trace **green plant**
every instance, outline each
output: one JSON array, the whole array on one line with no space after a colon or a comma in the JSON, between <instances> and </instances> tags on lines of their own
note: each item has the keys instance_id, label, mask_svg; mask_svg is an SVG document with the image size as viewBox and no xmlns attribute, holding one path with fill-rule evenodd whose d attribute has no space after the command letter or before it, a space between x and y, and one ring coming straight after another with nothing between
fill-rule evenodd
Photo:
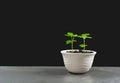
<instances>
[{"instance_id":1,"label":"green plant","mask_svg":"<svg viewBox=\"0 0 120 83\"><path fill-rule=\"evenodd\" d=\"M78 41L74 39L75 37L80 38L82 38L83 39L83 43L78 45L82 48L84 49L82 50L86 50L86 46L88 46L86 43L86 39L91 39L92 38L89 33L84 33L79 35L77 34L73 34L73 32L68 32L64 35L71 38L72 39L66 40L66 44L71 44L71 48L73 51L73 43Z\"/></svg>"},{"instance_id":2,"label":"green plant","mask_svg":"<svg viewBox=\"0 0 120 83\"><path fill-rule=\"evenodd\" d=\"M78 37L78 35L71 32L68 32L64 35L71 38L72 39L66 40L66 44L71 44L71 48L73 51L73 43L78 41L73 38Z\"/></svg>"},{"instance_id":3,"label":"green plant","mask_svg":"<svg viewBox=\"0 0 120 83\"><path fill-rule=\"evenodd\" d=\"M85 33L78 36L78 37L83 39L83 43L79 45L82 49L83 47L83 50L85 50L87 45L86 42L87 37L89 39L91 39L92 38L89 33Z\"/></svg>"}]
</instances>

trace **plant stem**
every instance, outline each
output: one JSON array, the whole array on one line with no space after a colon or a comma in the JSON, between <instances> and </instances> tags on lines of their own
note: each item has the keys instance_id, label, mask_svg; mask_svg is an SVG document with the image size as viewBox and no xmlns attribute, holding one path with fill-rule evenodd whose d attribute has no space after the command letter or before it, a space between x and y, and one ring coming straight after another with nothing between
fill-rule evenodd
<instances>
[{"instance_id":1,"label":"plant stem","mask_svg":"<svg viewBox=\"0 0 120 83\"><path fill-rule=\"evenodd\" d=\"M72 40L71 47L73 51L73 43L74 37L72 35L71 40Z\"/></svg>"},{"instance_id":2,"label":"plant stem","mask_svg":"<svg viewBox=\"0 0 120 83\"><path fill-rule=\"evenodd\" d=\"M85 39L83 39L83 44L86 45L85 43ZM85 51L86 47L85 45L83 49L84 49Z\"/></svg>"}]
</instances>

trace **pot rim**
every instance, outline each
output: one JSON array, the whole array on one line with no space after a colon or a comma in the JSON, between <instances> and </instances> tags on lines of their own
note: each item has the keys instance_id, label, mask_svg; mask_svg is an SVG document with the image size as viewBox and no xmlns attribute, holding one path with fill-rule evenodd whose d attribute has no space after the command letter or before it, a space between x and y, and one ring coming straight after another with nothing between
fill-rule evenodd
<instances>
[{"instance_id":1,"label":"pot rim","mask_svg":"<svg viewBox=\"0 0 120 83\"><path fill-rule=\"evenodd\" d=\"M91 53L69 53L65 51L71 51L71 49L67 49L65 50L64 50L59 51L63 54L96 54L97 52L93 50L84 50L86 51L93 52ZM79 51L79 49L72 49L75 51Z\"/></svg>"}]
</instances>

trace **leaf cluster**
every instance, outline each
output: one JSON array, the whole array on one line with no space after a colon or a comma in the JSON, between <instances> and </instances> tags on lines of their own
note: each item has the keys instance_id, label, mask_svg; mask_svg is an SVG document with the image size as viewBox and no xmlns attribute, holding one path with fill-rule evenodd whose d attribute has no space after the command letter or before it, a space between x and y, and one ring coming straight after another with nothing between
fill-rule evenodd
<instances>
[{"instance_id":1,"label":"leaf cluster","mask_svg":"<svg viewBox=\"0 0 120 83\"><path fill-rule=\"evenodd\" d=\"M73 45L74 42L76 42L78 41L74 39L77 38L83 39L83 43L79 44L79 46L85 50L85 47L89 45L86 44L86 39L91 39L92 38L89 33L85 33L78 35L80 34L75 34L72 32L68 32L64 35L71 38L72 39L66 40L66 44L70 44ZM73 47L74 46L72 46L72 47Z\"/></svg>"}]
</instances>

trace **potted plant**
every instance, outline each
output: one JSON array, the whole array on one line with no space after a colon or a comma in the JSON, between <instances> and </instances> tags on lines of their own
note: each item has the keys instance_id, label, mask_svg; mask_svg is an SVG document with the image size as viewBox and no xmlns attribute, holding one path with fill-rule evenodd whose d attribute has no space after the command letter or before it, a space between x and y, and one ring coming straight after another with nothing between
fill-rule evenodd
<instances>
[{"instance_id":1,"label":"potted plant","mask_svg":"<svg viewBox=\"0 0 120 83\"><path fill-rule=\"evenodd\" d=\"M69 72L74 73L84 73L88 72L91 68L93 63L94 57L96 53L97 52L92 50L88 50L87 51L86 46L87 48L86 39L90 39L92 38L89 33L80 34L80 35L72 33L73 32L68 32L64 35L71 38L68 40L66 40L66 44L70 44L71 45L71 49L63 50L61 51L61 55L62 54L65 67ZM84 43L79 44L79 45L81 49L74 49L74 43L78 41L76 40L77 38L82 39L82 42Z\"/></svg>"}]
</instances>

